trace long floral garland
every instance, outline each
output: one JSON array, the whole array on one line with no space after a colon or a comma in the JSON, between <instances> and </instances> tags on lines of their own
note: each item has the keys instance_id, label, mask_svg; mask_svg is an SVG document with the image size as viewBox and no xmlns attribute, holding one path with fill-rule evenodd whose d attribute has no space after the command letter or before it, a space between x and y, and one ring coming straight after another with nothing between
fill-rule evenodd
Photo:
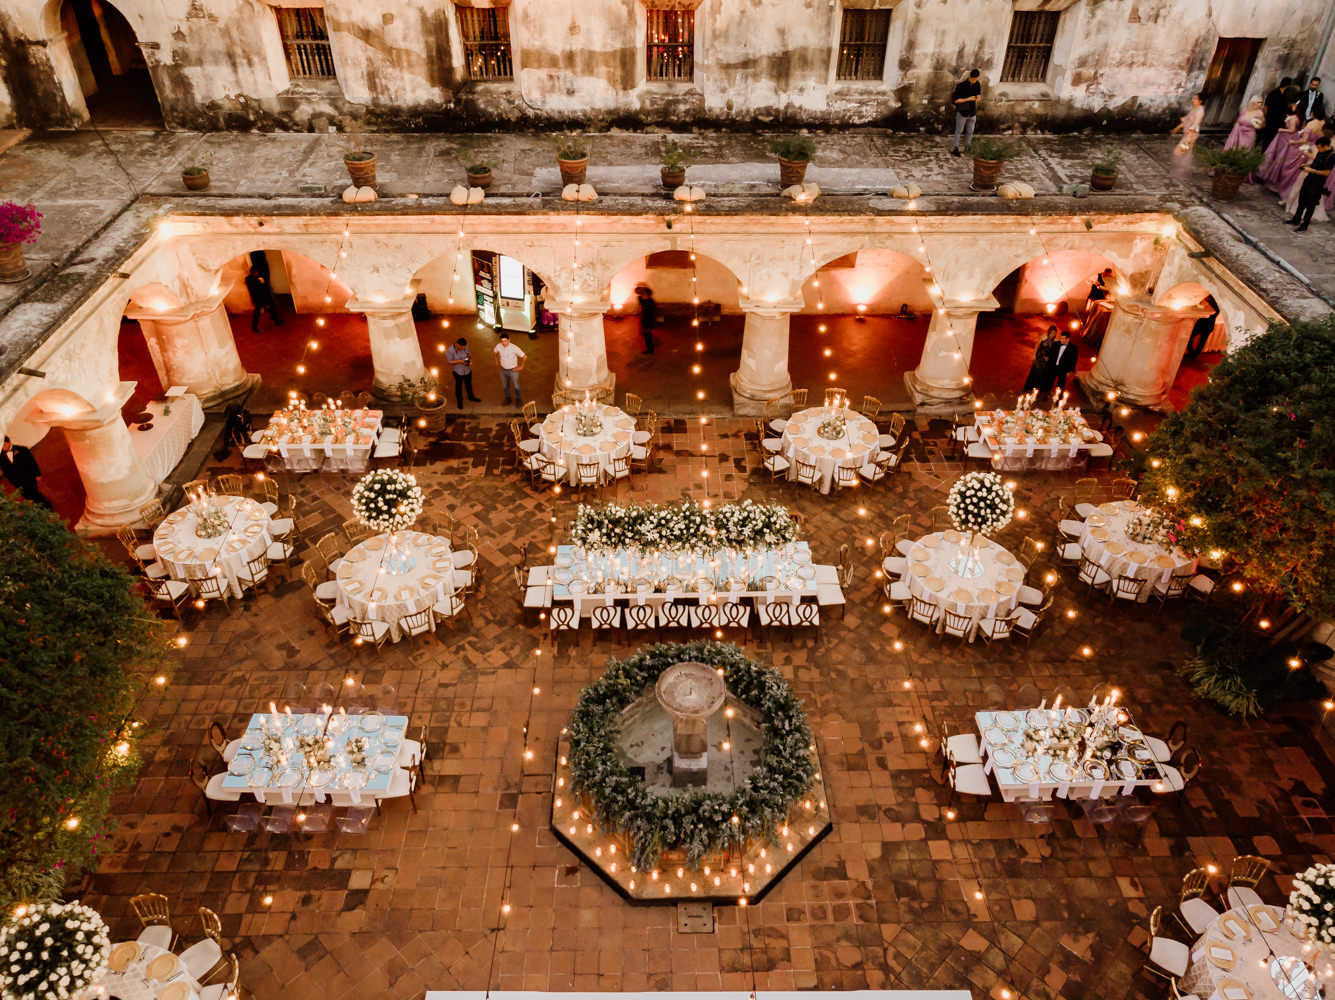
<instances>
[{"instance_id":1,"label":"long floral garland","mask_svg":"<svg viewBox=\"0 0 1335 1000\"><path fill-rule=\"evenodd\" d=\"M570 528L570 539L573 544L587 549L641 553L653 552L772 549L797 541L798 526L785 506L747 500L740 503L727 503L703 507L693 500L677 504L581 505Z\"/></svg>"},{"instance_id":2,"label":"long floral garland","mask_svg":"<svg viewBox=\"0 0 1335 1000\"><path fill-rule=\"evenodd\" d=\"M793 801L806 792L814 780L815 768L810 752L812 737L802 706L777 670L759 665L731 644L701 640L685 644L655 644L623 660L613 660L603 676L582 691L569 723L571 788L592 800L595 820L602 827L630 837L632 863L645 870L657 869L663 850L684 850L689 864L696 868L707 854L750 839L774 840L774 832L784 823ZM763 741L755 769L733 793L698 792L669 796L651 795L643 779L631 775L617 747L621 712L651 687L666 668L688 659L723 669L726 687L738 700L759 711Z\"/></svg>"}]
</instances>

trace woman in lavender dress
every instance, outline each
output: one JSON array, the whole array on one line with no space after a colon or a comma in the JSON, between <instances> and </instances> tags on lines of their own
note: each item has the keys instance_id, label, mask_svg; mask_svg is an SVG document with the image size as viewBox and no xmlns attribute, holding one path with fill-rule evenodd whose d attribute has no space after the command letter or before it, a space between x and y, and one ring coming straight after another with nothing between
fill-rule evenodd
<instances>
[{"instance_id":1,"label":"woman in lavender dress","mask_svg":"<svg viewBox=\"0 0 1335 1000\"><path fill-rule=\"evenodd\" d=\"M1315 152L1315 143L1320 134L1324 122L1319 119L1313 119L1290 136L1282 159L1275 173L1275 183L1269 186L1280 196L1280 200L1283 204L1295 182L1306 176L1302 169Z\"/></svg>"},{"instance_id":2,"label":"woman in lavender dress","mask_svg":"<svg viewBox=\"0 0 1335 1000\"><path fill-rule=\"evenodd\" d=\"M1258 128L1264 123L1264 115L1262 109L1262 97L1254 96L1239 115L1224 145L1224 149L1243 148L1251 148L1255 143Z\"/></svg>"},{"instance_id":3,"label":"woman in lavender dress","mask_svg":"<svg viewBox=\"0 0 1335 1000\"><path fill-rule=\"evenodd\" d=\"M1273 190L1278 190L1279 172L1287 156L1290 142L1299 132L1301 122L1297 112L1297 99L1290 102L1288 116L1267 149L1258 173L1265 184Z\"/></svg>"}]
</instances>

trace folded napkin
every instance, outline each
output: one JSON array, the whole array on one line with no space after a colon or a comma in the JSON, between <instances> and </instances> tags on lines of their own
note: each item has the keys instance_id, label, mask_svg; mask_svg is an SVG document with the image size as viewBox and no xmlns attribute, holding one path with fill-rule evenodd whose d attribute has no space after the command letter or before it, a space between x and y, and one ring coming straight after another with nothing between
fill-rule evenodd
<instances>
[{"instance_id":1,"label":"folded napkin","mask_svg":"<svg viewBox=\"0 0 1335 1000\"><path fill-rule=\"evenodd\" d=\"M1210 946L1209 951L1210 957L1219 961L1231 961L1234 957L1231 950L1223 947L1215 946Z\"/></svg>"},{"instance_id":2,"label":"folded napkin","mask_svg":"<svg viewBox=\"0 0 1335 1000\"><path fill-rule=\"evenodd\" d=\"M1250 1000L1250 994L1245 988L1239 987L1231 986L1223 988L1222 993L1226 1000Z\"/></svg>"}]
</instances>

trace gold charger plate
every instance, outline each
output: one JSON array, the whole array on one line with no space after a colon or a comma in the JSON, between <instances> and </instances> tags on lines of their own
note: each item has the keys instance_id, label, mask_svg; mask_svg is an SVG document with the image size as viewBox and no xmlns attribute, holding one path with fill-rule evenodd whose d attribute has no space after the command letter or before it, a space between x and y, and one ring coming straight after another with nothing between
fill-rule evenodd
<instances>
[{"instance_id":1,"label":"gold charger plate","mask_svg":"<svg viewBox=\"0 0 1335 1000\"><path fill-rule=\"evenodd\" d=\"M1172 557L1165 554L1160 554L1155 556L1153 562L1157 567L1165 569L1172 569L1176 567L1176 562Z\"/></svg>"},{"instance_id":2,"label":"gold charger plate","mask_svg":"<svg viewBox=\"0 0 1335 1000\"><path fill-rule=\"evenodd\" d=\"M1013 565L1016 561L1016 557L1008 551L1003 550L997 553L995 556L996 561L1003 565Z\"/></svg>"},{"instance_id":3,"label":"gold charger plate","mask_svg":"<svg viewBox=\"0 0 1335 1000\"><path fill-rule=\"evenodd\" d=\"M1008 597L1014 595L1018 588L1012 583L1008 581L999 581L994 588L1000 595Z\"/></svg>"},{"instance_id":4,"label":"gold charger plate","mask_svg":"<svg viewBox=\"0 0 1335 1000\"><path fill-rule=\"evenodd\" d=\"M345 563L355 563L360 562L367 558L367 551L359 546L349 551L343 558Z\"/></svg>"},{"instance_id":5,"label":"gold charger plate","mask_svg":"<svg viewBox=\"0 0 1335 1000\"><path fill-rule=\"evenodd\" d=\"M589 456L594 454L596 450L592 444L586 443L579 446L576 450L577 453L584 456Z\"/></svg>"},{"instance_id":6,"label":"gold charger plate","mask_svg":"<svg viewBox=\"0 0 1335 1000\"><path fill-rule=\"evenodd\" d=\"M1248 907L1248 912L1255 924L1264 932L1273 932L1279 929L1278 922L1269 908L1262 904L1254 904Z\"/></svg>"},{"instance_id":7,"label":"gold charger plate","mask_svg":"<svg viewBox=\"0 0 1335 1000\"><path fill-rule=\"evenodd\" d=\"M372 602L380 603L386 600L387 592L385 588L381 587L377 587L371 591L370 598Z\"/></svg>"},{"instance_id":8,"label":"gold charger plate","mask_svg":"<svg viewBox=\"0 0 1335 1000\"><path fill-rule=\"evenodd\" d=\"M945 583L940 577L929 577L925 582L925 586L929 591L938 592L944 588Z\"/></svg>"},{"instance_id":9,"label":"gold charger plate","mask_svg":"<svg viewBox=\"0 0 1335 1000\"><path fill-rule=\"evenodd\" d=\"M1221 980L1217 983L1216 990L1217 994L1225 1000L1252 1000L1252 995L1243 982L1235 978L1229 977Z\"/></svg>"},{"instance_id":10,"label":"gold charger plate","mask_svg":"<svg viewBox=\"0 0 1335 1000\"><path fill-rule=\"evenodd\" d=\"M346 591L351 594L358 594L365 588L361 580L352 579L345 582L343 586Z\"/></svg>"},{"instance_id":11,"label":"gold charger plate","mask_svg":"<svg viewBox=\"0 0 1335 1000\"><path fill-rule=\"evenodd\" d=\"M183 981L177 981L168 984L162 991L157 994L156 1000L185 1000L190 994L190 987Z\"/></svg>"},{"instance_id":12,"label":"gold charger plate","mask_svg":"<svg viewBox=\"0 0 1335 1000\"><path fill-rule=\"evenodd\" d=\"M409 599L419 592L418 589L408 586L401 586L395 594L396 601L405 601Z\"/></svg>"},{"instance_id":13,"label":"gold charger plate","mask_svg":"<svg viewBox=\"0 0 1335 1000\"><path fill-rule=\"evenodd\" d=\"M117 945L112 949L108 958L108 965L113 971L122 972L139 956L139 945L135 942L125 942Z\"/></svg>"},{"instance_id":14,"label":"gold charger plate","mask_svg":"<svg viewBox=\"0 0 1335 1000\"><path fill-rule=\"evenodd\" d=\"M947 529L941 532L941 537L949 544L958 544L962 539L962 535L957 531L953 529Z\"/></svg>"},{"instance_id":15,"label":"gold charger plate","mask_svg":"<svg viewBox=\"0 0 1335 1000\"><path fill-rule=\"evenodd\" d=\"M805 448L809 447L810 441L807 437L794 436L792 439L793 444L798 447Z\"/></svg>"},{"instance_id":16,"label":"gold charger plate","mask_svg":"<svg viewBox=\"0 0 1335 1000\"><path fill-rule=\"evenodd\" d=\"M1110 536L1106 528L1094 526L1090 528L1089 533L1090 537L1098 541L1108 541Z\"/></svg>"},{"instance_id":17,"label":"gold charger plate","mask_svg":"<svg viewBox=\"0 0 1335 1000\"><path fill-rule=\"evenodd\" d=\"M921 577L926 576L930 573L930 567L924 563L915 563L910 566L910 573L915 576Z\"/></svg>"},{"instance_id":18,"label":"gold charger plate","mask_svg":"<svg viewBox=\"0 0 1335 1000\"><path fill-rule=\"evenodd\" d=\"M432 569L438 572L452 572L453 568L452 560L446 559L439 559L432 562Z\"/></svg>"},{"instance_id":19,"label":"gold charger plate","mask_svg":"<svg viewBox=\"0 0 1335 1000\"><path fill-rule=\"evenodd\" d=\"M218 547L209 547L198 550L197 554L199 559L203 561L210 561L218 557L219 551Z\"/></svg>"},{"instance_id":20,"label":"gold charger plate","mask_svg":"<svg viewBox=\"0 0 1335 1000\"><path fill-rule=\"evenodd\" d=\"M440 577L433 574L426 574L421 577L421 584L423 587L430 588L438 586L442 582Z\"/></svg>"},{"instance_id":21,"label":"gold charger plate","mask_svg":"<svg viewBox=\"0 0 1335 1000\"><path fill-rule=\"evenodd\" d=\"M1219 920L1219 926L1222 932L1228 937L1235 940L1249 940L1251 935L1247 924L1235 914L1229 912L1222 915Z\"/></svg>"},{"instance_id":22,"label":"gold charger plate","mask_svg":"<svg viewBox=\"0 0 1335 1000\"><path fill-rule=\"evenodd\" d=\"M1105 517L1100 514L1092 513L1084 520L1086 524L1092 527L1101 527L1105 526L1107 522Z\"/></svg>"},{"instance_id":23,"label":"gold charger plate","mask_svg":"<svg viewBox=\"0 0 1335 1000\"><path fill-rule=\"evenodd\" d=\"M910 559L916 562L924 562L929 558L930 554L926 549L919 547L914 547L910 553Z\"/></svg>"},{"instance_id":24,"label":"gold charger plate","mask_svg":"<svg viewBox=\"0 0 1335 1000\"><path fill-rule=\"evenodd\" d=\"M247 544L247 540L243 538L234 538L227 543L226 548L229 553L234 553L243 549Z\"/></svg>"},{"instance_id":25,"label":"gold charger plate","mask_svg":"<svg viewBox=\"0 0 1335 1000\"><path fill-rule=\"evenodd\" d=\"M1148 554L1140 550L1132 550L1126 554L1128 560L1139 565L1143 565L1149 561Z\"/></svg>"},{"instance_id":26,"label":"gold charger plate","mask_svg":"<svg viewBox=\"0 0 1335 1000\"><path fill-rule=\"evenodd\" d=\"M1112 502L1109 502L1098 505L1098 510L1110 516L1115 516L1120 513L1121 509L1118 503Z\"/></svg>"},{"instance_id":27,"label":"gold charger plate","mask_svg":"<svg viewBox=\"0 0 1335 1000\"><path fill-rule=\"evenodd\" d=\"M963 588L957 588L949 595L952 600L958 603L963 604L971 603L975 600L973 592Z\"/></svg>"},{"instance_id":28,"label":"gold charger plate","mask_svg":"<svg viewBox=\"0 0 1335 1000\"><path fill-rule=\"evenodd\" d=\"M997 592L990 588L984 588L979 590L977 596L978 600L984 603L992 603L998 600L999 596Z\"/></svg>"},{"instance_id":29,"label":"gold charger plate","mask_svg":"<svg viewBox=\"0 0 1335 1000\"><path fill-rule=\"evenodd\" d=\"M934 533L922 537L917 543L930 549L939 547L942 539L940 535Z\"/></svg>"},{"instance_id":30,"label":"gold charger plate","mask_svg":"<svg viewBox=\"0 0 1335 1000\"><path fill-rule=\"evenodd\" d=\"M384 548L387 542L387 537L383 535L379 535L366 539L362 544L367 550L376 551Z\"/></svg>"},{"instance_id":31,"label":"gold charger plate","mask_svg":"<svg viewBox=\"0 0 1335 1000\"><path fill-rule=\"evenodd\" d=\"M1014 583L1022 582L1024 575L1024 571L1016 566L1005 571L1004 575L1007 580Z\"/></svg>"},{"instance_id":32,"label":"gold charger plate","mask_svg":"<svg viewBox=\"0 0 1335 1000\"><path fill-rule=\"evenodd\" d=\"M1105 544L1105 548L1108 553L1112 555L1120 555L1125 551L1125 547L1122 543L1115 541L1110 541Z\"/></svg>"},{"instance_id":33,"label":"gold charger plate","mask_svg":"<svg viewBox=\"0 0 1335 1000\"><path fill-rule=\"evenodd\" d=\"M1233 969L1237 963L1236 954L1228 946L1220 944L1208 944L1206 948L1205 957L1210 964L1225 971Z\"/></svg>"},{"instance_id":34,"label":"gold charger plate","mask_svg":"<svg viewBox=\"0 0 1335 1000\"><path fill-rule=\"evenodd\" d=\"M162 981L168 978L176 972L178 967L178 957L170 952L154 958L147 966L145 972L146 978Z\"/></svg>"}]
</instances>

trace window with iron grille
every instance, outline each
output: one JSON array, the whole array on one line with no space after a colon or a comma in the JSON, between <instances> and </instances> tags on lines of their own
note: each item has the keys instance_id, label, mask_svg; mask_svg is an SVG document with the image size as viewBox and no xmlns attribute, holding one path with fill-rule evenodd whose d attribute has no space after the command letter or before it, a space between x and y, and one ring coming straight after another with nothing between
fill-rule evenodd
<instances>
[{"instance_id":1,"label":"window with iron grille","mask_svg":"<svg viewBox=\"0 0 1335 1000\"><path fill-rule=\"evenodd\" d=\"M692 82L694 73L694 10L648 9L646 45L647 57L647 80Z\"/></svg>"},{"instance_id":2,"label":"window with iron grille","mask_svg":"<svg viewBox=\"0 0 1335 1000\"><path fill-rule=\"evenodd\" d=\"M842 18L836 78L840 80L882 80L885 61L891 10L868 10L844 9Z\"/></svg>"},{"instance_id":3,"label":"window with iron grille","mask_svg":"<svg viewBox=\"0 0 1335 1000\"><path fill-rule=\"evenodd\" d=\"M292 78L332 78L336 76L323 8L280 7L275 9L288 64L289 73Z\"/></svg>"},{"instance_id":4,"label":"window with iron grille","mask_svg":"<svg viewBox=\"0 0 1335 1000\"><path fill-rule=\"evenodd\" d=\"M1005 58L1000 78L1000 82L1043 82L1046 78L1060 15L1058 12L1035 11L1014 11Z\"/></svg>"},{"instance_id":5,"label":"window with iron grille","mask_svg":"<svg viewBox=\"0 0 1335 1000\"><path fill-rule=\"evenodd\" d=\"M465 55L465 63L469 77L474 80L505 80L513 78L513 65L507 5L490 8L457 7Z\"/></svg>"}]
</instances>

